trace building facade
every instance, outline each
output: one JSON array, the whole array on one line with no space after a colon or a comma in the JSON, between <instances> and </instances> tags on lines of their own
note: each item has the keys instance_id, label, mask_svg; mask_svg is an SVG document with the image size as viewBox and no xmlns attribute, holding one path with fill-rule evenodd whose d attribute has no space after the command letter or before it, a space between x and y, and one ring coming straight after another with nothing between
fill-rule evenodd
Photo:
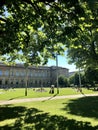
<instances>
[{"instance_id":1,"label":"building facade","mask_svg":"<svg viewBox=\"0 0 98 130\"><path fill-rule=\"evenodd\" d=\"M69 71L67 68L58 67L54 66L49 67L47 66L42 66L34 67L36 66L31 66L27 68L23 67L25 66L21 64L18 64L10 66L6 65L2 63L0 63L0 88L11 88L9 87L14 88L14 87L16 88L21 87L25 87L26 84L26 82L28 87L50 87L51 84L55 84L57 79L57 73L59 77L59 75L63 75L67 77L68 77Z\"/></svg>"}]
</instances>

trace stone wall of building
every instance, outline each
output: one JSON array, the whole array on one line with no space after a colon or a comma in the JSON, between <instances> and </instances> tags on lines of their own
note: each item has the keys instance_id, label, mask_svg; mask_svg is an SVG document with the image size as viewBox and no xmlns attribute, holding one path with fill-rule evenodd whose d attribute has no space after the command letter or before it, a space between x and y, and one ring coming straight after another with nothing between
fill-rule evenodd
<instances>
[{"instance_id":1,"label":"stone wall of building","mask_svg":"<svg viewBox=\"0 0 98 130\"><path fill-rule=\"evenodd\" d=\"M52 83L53 84L57 83L56 82L57 76L57 69L58 71L58 75L64 74L64 75L68 76L68 69L60 67L58 67L58 69L54 66L49 67L45 66L34 67L34 66L29 67L26 69L22 64L18 64L14 66L15 65L11 66L10 66L3 64L0 63L0 88L8 88L12 87L10 88L18 87L16 88L21 87L25 87L25 86L27 82L28 87L50 87Z\"/></svg>"}]
</instances>

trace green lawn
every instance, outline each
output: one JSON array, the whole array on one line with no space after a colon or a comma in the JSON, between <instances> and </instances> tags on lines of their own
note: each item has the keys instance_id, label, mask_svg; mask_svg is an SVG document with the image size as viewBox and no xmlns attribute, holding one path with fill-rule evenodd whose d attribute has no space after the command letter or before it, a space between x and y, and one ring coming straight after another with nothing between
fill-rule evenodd
<instances>
[{"instance_id":1,"label":"green lawn","mask_svg":"<svg viewBox=\"0 0 98 130\"><path fill-rule=\"evenodd\" d=\"M7 105L1 105L0 108L0 130L47 130L98 130L98 98L97 96L91 97L87 97L85 96L81 98L68 99L48 100L33 102L32 102L17 104L11 105L13 104ZM8 100L24 98L44 97L56 95L57 91L55 88L55 94L49 94L49 88L46 89L46 92L37 92L32 89L28 89L28 95L26 96L24 96L25 92L25 89L24 89L4 90L0 89L0 100ZM60 93L57 95L69 95L80 94L80 92L77 92L76 89L68 88L60 88ZM84 94L94 93L98 93L97 91L82 89Z\"/></svg>"},{"instance_id":2,"label":"green lawn","mask_svg":"<svg viewBox=\"0 0 98 130\"><path fill-rule=\"evenodd\" d=\"M24 103L13 105L6 105L0 106L0 129L3 130L8 130L6 129L13 130L97 130L98 128L98 98L97 96L95 97L87 97L72 99L68 99L48 100L37 102Z\"/></svg>"},{"instance_id":3,"label":"green lawn","mask_svg":"<svg viewBox=\"0 0 98 130\"><path fill-rule=\"evenodd\" d=\"M6 90L0 89L0 100L9 100L13 99L26 98L42 97L54 96L52 95L54 94L49 94L49 90L51 90L49 88L45 88L46 92L36 92L36 89L35 91L32 89L28 89L27 91L28 95L26 97L25 94L25 89L12 89ZM80 94L80 92L77 92L76 89L68 88L60 88L58 96L59 94L59 96L62 95L69 95ZM96 92L92 90L83 89L83 93L85 94L90 93L98 93L96 90ZM57 91L55 87L55 91L54 95L58 94L57 93Z\"/></svg>"},{"instance_id":4,"label":"green lawn","mask_svg":"<svg viewBox=\"0 0 98 130\"><path fill-rule=\"evenodd\" d=\"M98 130L98 97L96 96L92 97L94 96L88 97L85 96L81 98L68 99L48 100L33 102L23 103L17 104L11 105L13 104L7 105L1 105L0 108L0 130ZM3 90L0 90L0 99L3 100L5 99L8 100L20 98L41 97L50 96L54 96L51 94L49 94L49 89L45 89L48 91L46 92L36 92L31 89L28 89L28 96L25 97L24 94L24 89L14 89L16 90L11 90L7 91ZM67 89L62 88L64 89L60 89L60 94L58 95L67 95L80 94L80 92L78 92L75 90L71 88L65 88ZM82 89L84 94L89 93L98 93L91 90ZM55 92L54 94L56 94L56 89Z\"/></svg>"}]
</instances>

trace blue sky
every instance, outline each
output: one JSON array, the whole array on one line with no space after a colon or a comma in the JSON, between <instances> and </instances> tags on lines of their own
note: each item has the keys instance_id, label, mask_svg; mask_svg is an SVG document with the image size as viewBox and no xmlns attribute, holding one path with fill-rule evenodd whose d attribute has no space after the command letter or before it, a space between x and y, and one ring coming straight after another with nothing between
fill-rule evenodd
<instances>
[{"instance_id":1,"label":"blue sky","mask_svg":"<svg viewBox=\"0 0 98 130\"><path fill-rule=\"evenodd\" d=\"M67 55L63 56L58 56L58 66L66 68L70 69L69 70L69 72L76 71L76 66L73 64L68 64L68 60L66 56ZM47 65L50 66L56 66L56 60L49 60Z\"/></svg>"}]
</instances>

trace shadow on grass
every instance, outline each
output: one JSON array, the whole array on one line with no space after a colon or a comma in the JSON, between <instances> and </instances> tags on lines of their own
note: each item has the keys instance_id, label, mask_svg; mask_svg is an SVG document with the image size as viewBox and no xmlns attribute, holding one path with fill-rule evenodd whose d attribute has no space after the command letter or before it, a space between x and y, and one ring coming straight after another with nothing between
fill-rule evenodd
<instances>
[{"instance_id":1,"label":"shadow on grass","mask_svg":"<svg viewBox=\"0 0 98 130\"><path fill-rule=\"evenodd\" d=\"M86 97L81 97L83 98L74 99L70 100L63 110L65 110L69 113L71 114L80 116L85 117L89 117L98 119L98 96L90 96Z\"/></svg>"},{"instance_id":2,"label":"shadow on grass","mask_svg":"<svg viewBox=\"0 0 98 130\"><path fill-rule=\"evenodd\" d=\"M57 96L59 94L54 94L54 95L45 100L41 101L44 102L48 100L50 100Z\"/></svg>"},{"instance_id":3,"label":"shadow on grass","mask_svg":"<svg viewBox=\"0 0 98 130\"><path fill-rule=\"evenodd\" d=\"M24 107L10 107L12 106L8 107L10 106L8 105L4 106L0 106L0 121L3 121L7 119L12 119L17 118L21 116L22 116L23 112L27 109Z\"/></svg>"},{"instance_id":4,"label":"shadow on grass","mask_svg":"<svg viewBox=\"0 0 98 130\"><path fill-rule=\"evenodd\" d=\"M90 122L87 122L77 121L73 119L68 119L63 116L53 115L48 114L50 113L44 113L44 112L39 110L35 108L29 108L18 106L19 107L12 106L8 105L10 106L0 106L0 121L6 121L6 119L12 119L17 118L13 124L7 124L3 126L0 126L0 130L97 130L98 128L98 126L91 126Z\"/></svg>"}]
</instances>

